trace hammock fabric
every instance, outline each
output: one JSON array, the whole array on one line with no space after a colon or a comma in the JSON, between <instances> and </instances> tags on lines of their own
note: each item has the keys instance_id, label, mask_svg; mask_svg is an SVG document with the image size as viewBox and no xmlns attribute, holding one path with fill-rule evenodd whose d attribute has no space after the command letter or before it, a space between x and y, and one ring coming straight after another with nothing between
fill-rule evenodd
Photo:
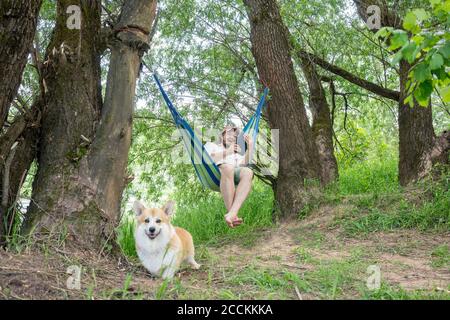
<instances>
[{"instance_id":1,"label":"hammock fabric","mask_svg":"<svg viewBox=\"0 0 450 320\"><path fill-rule=\"evenodd\" d=\"M164 90L157 76L154 74L154 79L157 84L162 95L171 113L177 128L180 129L181 136L186 150L190 157L198 178L203 186L215 191L220 191L220 180L221 174L218 167L205 149L201 141L197 136L194 131L178 112ZM246 134L250 135L255 143L259 129L259 123L262 109L264 105L266 97L268 93L268 88L265 88L264 92L260 100L255 113L244 127L242 134Z\"/></svg>"}]
</instances>

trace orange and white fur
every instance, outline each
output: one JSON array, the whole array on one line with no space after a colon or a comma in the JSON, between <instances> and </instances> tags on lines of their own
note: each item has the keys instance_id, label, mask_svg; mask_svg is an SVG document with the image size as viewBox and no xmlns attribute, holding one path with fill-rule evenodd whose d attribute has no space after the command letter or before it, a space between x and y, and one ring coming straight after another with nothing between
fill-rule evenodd
<instances>
[{"instance_id":1,"label":"orange and white fur","mask_svg":"<svg viewBox=\"0 0 450 320\"><path fill-rule=\"evenodd\" d=\"M174 210L174 202L170 201L162 208L146 208L140 201L136 201L133 206L136 214L138 223L135 235L136 250L140 260L146 269L153 275L160 276L165 279L169 279L173 277L179 268L182 262L188 262L195 270L201 266L194 260L194 246L192 237L190 233L184 229L172 226L170 220Z\"/></svg>"}]
</instances>

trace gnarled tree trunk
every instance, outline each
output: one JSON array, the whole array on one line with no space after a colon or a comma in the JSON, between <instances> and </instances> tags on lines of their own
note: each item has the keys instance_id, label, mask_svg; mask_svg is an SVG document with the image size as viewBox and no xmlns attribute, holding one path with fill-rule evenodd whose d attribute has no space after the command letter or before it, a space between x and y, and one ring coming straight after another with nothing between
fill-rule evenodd
<instances>
[{"instance_id":1,"label":"gnarled tree trunk","mask_svg":"<svg viewBox=\"0 0 450 320\"><path fill-rule=\"evenodd\" d=\"M271 93L271 99L268 103L268 116L271 129L279 129L279 170L275 195L283 217L296 216L304 206L307 200L305 188L305 179L320 179L321 171L318 153L310 126L307 118L303 100L293 66L287 32L280 15L279 8L275 0L245 0L251 27L251 34L252 52L255 58L260 79L269 86Z\"/></svg>"},{"instance_id":2,"label":"gnarled tree trunk","mask_svg":"<svg viewBox=\"0 0 450 320\"><path fill-rule=\"evenodd\" d=\"M105 241L114 237L114 229L118 223L121 198L125 183L127 158L131 139L132 116L136 82L142 55L148 46L148 34L155 15L156 0L125 0L120 20L114 31L114 40L111 44L111 56L105 102L102 104L100 80L100 54L103 46L99 38L101 5L99 0L81 0L82 21L81 30L71 30L66 27L68 5L80 5L79 0L57 0L57 22L51 43L49 47L44 75L48 90L45 96L46 103L42 116L42 129L38 157L38 171L33 184L32 201L24 227L24 233L32 231L36 235L64 234L77 244L91 248L102 248Z\"/></svg>"},{"instance_id":3,"label":"gnarled tree trunk","mask_svg":"<svg viewBox=\"0 0 450 320\"><path fill-rule=\"evenodd\" d=\"M88 186L82 178L85 174L81 165L81 161L88 148L86 140L92 140L95 133L95 122L98 122L102 104L100 82L100 57L96 47L101 26L100 16L101 12L100 1L81 1L81 29L68 29L67 24L69 16L66 12L69 5L79 5L80 1L68 0L57 0L56 25L45 56L43 76L47 89L44 95L45 103L43 108L41 132L37 162L38 170L33 182L32 200L28 210L23 230L25 234L33 228L36 234L58 234L67 227L69 234L84 234L96 232L101 235L102 216L95 212L84 212L89 202ZM82 222L76 226L77 221Z\"/></svg>"},{"instance_id":4,"label":"gnarled tree trunk","mask_svg":"<svg viewBox=\"0 0 450 320\"><path fill-rule=\"evenodd\" d=\"M320 77L317 72L315 64L306 58L301 58L301 64L303 73L307 81L309 90L309 106L312 113L312 130L315 142L318 150L320 163L321 163L321 173L323 182L327 184L335 180L338 176L338 168L336 158L334 154L333 135L333 131L329 107Z\"/></svg>"}]
</instances>

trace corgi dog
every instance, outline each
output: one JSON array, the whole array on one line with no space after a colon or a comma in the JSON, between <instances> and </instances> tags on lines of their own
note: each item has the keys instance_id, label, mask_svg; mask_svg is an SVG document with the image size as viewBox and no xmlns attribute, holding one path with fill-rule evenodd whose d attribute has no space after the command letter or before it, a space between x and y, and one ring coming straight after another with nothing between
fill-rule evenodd
<instances>
[{"instance_id":1,"label":"corgi dog","mask_svg":"<svg viewBox=\"0 0 450 320\"><path fill-rule=\"evenodd\" d=\"M133 206L137 219L137 227L135 233L135 241L137 253L140 260L144 267L153 275L160 276L164 279L169 279L173 277L179 268L182 262L186 262L190 264L193 269L199 269L200 265L194 260L194 246L192 237L190 233L184 229L172 226L170 221L174 210L174 202L170 201L162 208L146 208L140 201L136 201Z\"/></svg>"}]
</instances>

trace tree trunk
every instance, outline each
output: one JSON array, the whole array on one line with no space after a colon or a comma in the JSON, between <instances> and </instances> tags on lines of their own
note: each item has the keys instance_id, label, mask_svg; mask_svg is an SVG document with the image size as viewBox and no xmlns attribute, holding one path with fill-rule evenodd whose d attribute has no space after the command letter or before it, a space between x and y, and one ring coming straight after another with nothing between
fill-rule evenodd
<instances>
[{"instance_id":1,"label":"tree trunk","mask_svg":"<svg viewBox=\"0 0 450 320\"><path fill-rule=\"evenodd\" d=\"M82 0L82 30L70 30L66 28L66 6L80 4L79 0L57 0L58 17L52 41L49 47L44 77L47 84L46 104L42 117L42 130L38 160L38 171L33 184L32 202L24 226L24 233L32 231L36 235L61 235L62 231L72 242L90 248L103 248L105 240L114 239L114 230L118 223L121 197L124 186L125 172L131 136L132 115L136 81L142 54L148 45L148 30L153 22L156 6L156 0L129 0L125 2L119 23L116 27L114 41L111 45L111 58L104 105L102 105L100 78L100 54L102 47L100 36L100 22L101 6L100 1Z\"/></svg>"},{"instance_id":2,"label":"tree trunk","mask_svg":"<svg viewBox=\"0 0 450 320\"><path fill-rule=\"evenodd\" d=\"M305 189L305 180L310 179L320 179L320 164L318 160L318 154L311 129L307 118L303 100L293 66L288 39L287 29L283 24L276 0L245 0L251 27L251 34L252 52L255 58L260 78L262 82L267 84L271 91L271 98L268 104L268 116L271 129L279 129L279 156L280 162L275 196L279 206L281 217L297 216L306 203L307 199L307 193Z\"/></svg>"},{"instance_id":3,"label":"tree trunk","mask_svg":"<svg viewBox=\"0 0 450 320\"><path fill-rule=\"evenodd\" d=\"M42 115L42 128L39 143L38 160L38 170L33 182L32 200L28 210L23 230L26 234L32 229L38 235L59 234L67 227L68 234L91 234L93 238L97 238L94 233L100 234L103 223L101 214L85 211L93 195L87 193L89 186L84 179L84 169L80 162L87 150L86 139L92 140L95 132L95 123L98 119L102 104L100 82L100 58L96 50L97 36L100 31L100 1L81 1L82 23L80 30L67 28L68 15L66 11L69 5L80 5L78 0L57 0L56 25L46 53L42 76L47 86L47 91L44 96L45 102Z\"/></svg>"},{"instance_id":4,"label":"tree trunk","mask_svg":"<svg viewBox=\"0 0 450 320\"><path fill-rule=\"evenodd\" d=\"M431 172L433 162L431 156L431 151L433 148L435 140L435 135L432 122L432 111L431 106L423 107L416 102L412 108L403 102L406 97L408 77L410 66L406 61L400 61L400 90L401 94L398 111L399 135L399 181L402 186L408 185L408 184L424 177Z\"/></svg>"},{"instance_id":5,"label":"tree trunk","mask_svg":"<svg viewBox=\"0 0 450 320\"><path fill-rule=\"evenodd\" d=\"M17 213L16 203L19 199L20 191L26 176L31 165L36 156L39 133L40 111L40 100L26 113L18 117L4 135L0 139L0 153L3 159L3 165L0 169L0 183L1 181L0 196L1 201L0 210L0 246L3 246L11 233L15 217Z\"/></svg>"},{"instance_id":6,"label":"tree trunk","mask_svg":"<svg viewBox=\"0 0 450 320\"><path fill-rule=\"evenodd\" d=\"M2 0L0 4L0 127L2 127L7 117L10 105L17 93L32 44L34 38L39 11L42 0Z\"/></svg>"},{"instance_id":7,"label":"tree trunk","mask_svg":"<svg viewBox=\"0 0 450 320\"><path fill-rule=\"evenodd\" d=\"M121 199L125 185L128 156L131 140L132 119L135 93L136 82L139 75L139 71L142 55L149 47L149 38L151 25L155 18L157 2L156 0L127 1L122 12L121 19L115 29L118 41L112 44L110 66L107 83L105 102L103 107L101 124L93 144L91 153L88 160L92 175L95 179L97 191L96 201L99 207L103 209L115 227L119 216Z\"/></svg>"},{"instance_id":8,"label":"tree trunk","mask_svg":"<svg viewBox=\"0 0 450 320\"><path fill-rule=\"evenodd\" d=\"M302 58L301 63L302 69L308 84L309 90L309 104L313 119L312 128L313 136L318 150L322 173L321 174L323 182L327 184L335 180L338 176L338 168L336 159L334 154L333 135L333 129L330 115L330 111L323 86L314 64L306 58Z\"/></svg>"}]
</instances>

